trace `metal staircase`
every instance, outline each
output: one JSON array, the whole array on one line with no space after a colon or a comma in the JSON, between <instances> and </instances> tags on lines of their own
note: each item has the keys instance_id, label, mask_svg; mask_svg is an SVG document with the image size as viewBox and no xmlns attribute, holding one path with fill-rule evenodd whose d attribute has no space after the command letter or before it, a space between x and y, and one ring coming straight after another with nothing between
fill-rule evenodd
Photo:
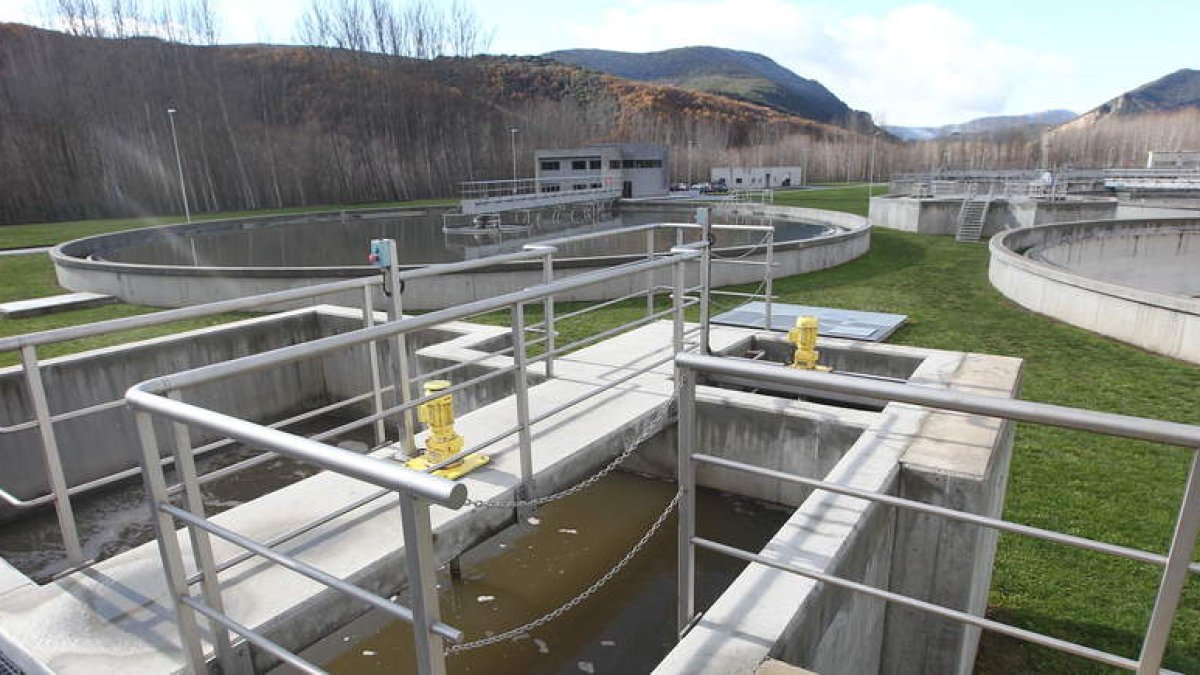
<instances>
[{"instance_id":1,"label":"metal staircase","mask_svg":"<svg viewBox=\"0 0 1200 675\"><path fill-rule=\"evenodd\" d=\"M967 195L964 199L957 218L957 227L956 240L960 242L976 242L980 241L992 195L988 194L981 196L975 194L974 189L970 189Z\"/></svg>"}]
</instances>

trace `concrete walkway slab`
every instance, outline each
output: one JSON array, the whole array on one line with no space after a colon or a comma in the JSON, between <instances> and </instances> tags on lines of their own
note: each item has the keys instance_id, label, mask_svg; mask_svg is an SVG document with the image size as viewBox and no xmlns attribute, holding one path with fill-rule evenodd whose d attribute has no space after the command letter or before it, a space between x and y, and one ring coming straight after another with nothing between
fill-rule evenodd
<instances>
[{"instance_id":1,"label":"concrete walkway slab","mask_svg":"<svg viewBox=\"0 0 1200 675\"><path fill-rule=\"evenodd\" d=\"M7 318L24 318L54 313L67 310L89 308L114 303L118 301L116 297L109 295L87 292L79 292L32 299L0 303L0 316Z\"/></svg>"},{"instance_id":2,"label":"concrete walkway slab","mask_svg":"<svg viewBox=\"0 0 1200 675\"><path fill-rule=\"evenodd\" d=\"M171 603L165 590L157 544L152 542L45 586L24 586L0 597L0 651L8 641L37 659L26 672L88 673L108 669L129 673L165 673L181 671L183 664ZM672 365L670 361L533 426L534 494L549 494L594 471L620 452L628 440L662 429L673 394ZM221 574L225 610L239 622L260 629L288 648L303 647L364 611L365 607L280 567L254 558ZM276 549L365 588L391 593L403 583L403 539L395 498L385 498L361 507ZM642 365L666 358L671 352L672 324L662 321L610 339L555 361L556 378L530 388L530 406L533 416L623 377ZM332 473L324 472L212 517L212 521L259 541L293 530L378 490L373 486ZM465 508L454 512L437 506L431 512L437 558L445 562L513 521L513 509ZM518 442L515 435L488 448L493 463L463 479L473 500L512 499L520 483ZM469 443L515 425L515 402L509 397L463 416L456 425ZM713 327L714 349L744 339L748 331ZM212 540L217 560L229 559L241 551L219 539ZM192 558L190 540L182 530L177 535L189 566ZM398 450L395 446L376 451L375 457L390 457ZM496 366L511 364L510 357L494 357Z\"/></svg>"}]
</instances>

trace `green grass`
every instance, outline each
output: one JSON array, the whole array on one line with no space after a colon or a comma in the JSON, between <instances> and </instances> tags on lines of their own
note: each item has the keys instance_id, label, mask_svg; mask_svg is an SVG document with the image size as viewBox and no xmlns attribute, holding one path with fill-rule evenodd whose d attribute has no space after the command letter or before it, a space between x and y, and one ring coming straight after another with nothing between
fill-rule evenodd
<instances>
[{"instance_id":1,"label":"green grass","mask_svg":"<svg viewBox=\"0 0 1200 675\"><path fill-rule=\"evenodd\" d=\"M950 237L928 237L876 229L867 255L835 269L778 280L774 288L785 302L908 314L909 320L890 342L925 347L1006 355L1024 358L1022 397L1026 399L1200 424L1200 368L1148 353L1025 311L1001 297L986 280L987 252L985 245L958 244ZM1159 552L1168 545L1186 471L1185 451L1022 424L1017 432L1004 516L1010 520ZM1104 650L1136 657L1152 605L1158 577L1155 568L1007 535L1000 539L988 614L1003 621ZM986 633L976 668L979 673L1108 672L1089 662ZM1191 580L1174 627L1166 667L1184 672L1200 673L1200 583ZM777 203L865 214L867 187L777 192ZM561 324L560 345L642 315L644 304L634 301ZM0 292L27 297L9 287L14 282L36 291L53 285L52 272L28 258L0 258ZM118 305L25 321L51 322L150 310ZM530 305L528 323L540 320L538 308ZM507 314L486 317L488 323L506 323ZM9 320L2 320L0 334L11 334ZM560 313L579 306L559 304Z\"/></svg>"},{"instance_id":2,"label":"green grass","mask_svg":"<svg viewBox=\"0 0 1200 675\"><path fill-rule=\"evenodd\" d=\"M184 222L180 215L134 218L106 219L0 226L0 249L22 248L51 245L83 237L112 232ZM364 204L345 206L314 206L255 211L240 211L193 214L192 221L199 221L238 217L280 215L328 210L348 210L405 206L437 206L454 204L452 200L431 199L406 202L395 202Z\"/></svg>"},{"instance_id":3,"label":"green grass","mask_svg":"<svg viewBox=\"0 0 1200 675\"><path fill-rule=\"evenodd\" d=\"M816 190L777 190L774 195L774 204L778 205L833 210L847 212L865 216L866 212L868 188L867 184L856 184L846 187L834 187ZM875 195L883 194L887 189L877 184L871 192Z\"/></svg>"},{"instance_id":4,"label":"green grass","mask_svg":"<svg viewBox=\"0 0 1200 675\"><path fill-rule=\"evenodd\" d=\"M148 218L116 219L18 225L0 227L0 249L51 245L90 235L179 222L178 216ZM0 257L0 302L50 296L67 292L57 285L52 264L45 254ZM47 358L212 326L251 316L243 313L228 313L44 346L38 349L39 358ZM161 308L124 304L115 304L21 319L0 319L0 338L160 311ZM321 206L250 212L227 212L195 215L193 220L208 220L233 217L269 215L339 209L381 208L395 206L427 206L450 204L448 200L423 200L410 202L344 206ZM12 365L20 360L16 352L0 353L0 366Z\"/></svg>"},{"instance_id":5,"label":"green grass","mask_svg":"<svg viewBox=\"0 0 1200 675\"><path fill-rule=\"evenodd\" d=\"M927 237L876 229L868 255L832 270L780 280L775 287L783 302L908 314L909 321L890 342L924 347L1008 355L1025 359L1021 397L1026 399L1200 424L1200 369L1129 347L1023 310L1003 298L987 283L987 246L959 244L949 237ZM1153 551L1166 551L1185 476L1185 451L1030 425L1018 426L1005 513L1007 519ZM993 617L1086 645L1135 657L1153 602L1158 576L1153 568L1019 537L1001 537L990 602ZM1084 661L987 634L977 672L1107 672ZM1200 584L1192 582L1176 623L1167 666L1185 672L1200 672Z\"/></svg>"}]
</instances>

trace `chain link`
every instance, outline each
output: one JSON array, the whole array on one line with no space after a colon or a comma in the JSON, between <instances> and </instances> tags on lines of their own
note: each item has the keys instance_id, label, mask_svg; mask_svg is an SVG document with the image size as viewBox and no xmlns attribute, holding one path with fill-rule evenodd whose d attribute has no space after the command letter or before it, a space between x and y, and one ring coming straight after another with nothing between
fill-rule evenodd
<instances>
[{"instance_id":1,"label":"chain link","mask_svg":"<svg viewBox=\"0 0 1200 675\"><path fill-rule=\"evenodd\" d=\"M677 491L670 502L641 538L620 561L590 586L582 592L554 610L528 623L501 633L485 637L474 641L452 645L444 651L447 656L495 644L520 637L558 618L595 594L624 568L645 546L649 541L661 528L680 500L682 493Z\"/></svg>"},{"instance_id":2,"label":"chain link","mask_svg":"<svg viewBox=\"0 0 1200 675\"><path fill-rule=\"evenodd\" d=\"M667 411L664 407L645 425L644 431L635 438L625 443L623 451L607 465L594 475L575 485L553 494L526 500L504 500L497 498L486 500L476 500L468 498L465 503L476 508L512 508L543 505L573 495L590 487L613 471L652 435L658 432L667 415Z\"/></svg>"}]
</instances>

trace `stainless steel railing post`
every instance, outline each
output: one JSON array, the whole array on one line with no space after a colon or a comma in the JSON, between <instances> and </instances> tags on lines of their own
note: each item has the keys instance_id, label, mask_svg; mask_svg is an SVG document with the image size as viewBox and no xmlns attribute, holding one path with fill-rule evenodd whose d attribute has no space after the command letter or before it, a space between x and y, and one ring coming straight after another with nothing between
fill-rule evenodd
<instances>
[{"instance_id":1,"label":"stainless steel railing post","mask_svg":"<svg viewBox=\"0 0 1200 675\"><path fill-rule=\"evenodd\" d=\"M181 551L172 518L158 507L162 504L169 504L163 469L159 461L159 451L152 418L148 411L135 411L135 420L142 450L142 465L148 497L156 530L159 551L176 616L182 647L189 672L194 673L206 672L204 655L194 610L182 601L189 593Z\"/></svg>"},{"instance_id":2,"label":"stainless steel railing post","mask_svg":"<svg viewBox=\"0 0 1200 675\"><path fill-rule=\"evenodd\" d=\"M1190 468L1166 564L1139 658L1138 675L1145 675L1159 672L1183 589L1188 579L1189 567L1200 531L1200 450L1193 450Z\"/></svg>"},{"instance_id":3,"label":"stainless steel railing post","mask_svg":"<svg viewBox=\"0 0 1200 675\"><path fill-rule=\"evenodd\" d=\"M68 559L74 565L82 564L84 559L57 441L36 352L35 345L25 345L20 350L24 374L36 420L41 443L48 481L53 494L56 513Z\"/></svg>"},{"instance_id":4,"label":"stainless steel railing post","mask_svg":"<svg viewBox=\"0 0 1200 675\"><path fill-rule=\"evenodd\" d=\"M673 314L673 349L676 354L680 353L684 347L684 296L686 285L686 262L681 258L674 265Z\"/></svg>"},{"instance_id":5,"label":"stainless steel railing post","mask_svg":"<svg viewBox=\"0 0 1200 675\"><path fill-rule=\"evenodd\" d=\"M524 313L522 303L518 302L513 305L511 313L513 352L515 369L514 376L521 477L521 491L524 499L532 499L533 479L530 418L527 373L527 359L525 339Z\"/></svg>"},{"instance_id":6,"label":"stainless steel railing post","mask_svg":"<svg viewBox=\"0 0 1200 675\"><path fill-rule=\"evenodd\" d=\"M545 365L545 376L551 379L554 375L554 353L556 344L555 327L555 303L553 295L549 294L544 298L544 315L543 326L545 330L545 350L546 354ZM553 261L554 249L546 250L543 262L543 284L551 284L554 278L553 267Z\"/></svg>"},{"instance_id":7,"label":"stainless steel railing post","mask_svg":"<svg viewBox=\"0 0 1200 675\"><path fill-rule=\"evenodd\" d=\"M702 244L699 265L699 284L700 288L699 309L700 336L699 341L699 350L701 354L709 354L710 306L709 290L710 284L711 250L711 209L705 208L698 211L697 216L701 226L701 238Z\"/></svg>"},{"instance_id":8,"label":"stainless steel railing post","mask_svg":"<svg viewBox=\"0 0 1200 675\"><path fill-rule=\"evenodd\" d=\"M694 604L695 556L692 540L695 534L695 486L692 456L696 435L695 403L696 371L689 368L676 367L675 374L678 393L677 454L677 480L680 496L678 507L677 634L681 639L689 626L695 613Z\"/></svg>"},{"instance_id":9,"label":"stainless steel railing post","mask_svg":"<svg viewBox=\"0 0 1200 675\"><path fill-rule=\"evenodd\" d=\"M395 387L398 404L408 404L412 399L406 335L406 331L400 331L395 334L393 341L395 366ZM387 244L390 249L390 265L387 271L385 283L388 287L391 301L388 314L389 322L400 321L403 317L402 290L402 282L399 278L398 255L395 241L388 239ZM417 452L414 438L415 424L412 409L408 408L403 413L400 428L400 437L405 455L414 456Z\"/></svg>"},{"instance_id":10,"label":"stainless steel railing post","mask_svg":"<svg viewBox=\"0 0 1200 675\"><path fill-rule=\"evenodd\" d=\"M773 267L774 265L774 228L768 234L767 247L765 256L764 301L764 330L772 330Z\"/></svg>"},{"instance_id":11,"label":"stainless steel railing post","mask_svg":"<svg viewBox=\"0 0 1200 675\"><path fill-rule=\"evenodd\" d=\"M433 629L434 624L440 622L440 610L436 579L436 560L434 556L429 502L405 492L398 492L399 497L407 575L413 616L413 625L418 671L421 675L445 675L446 671L443 640Z\"/></svg>"},{"instance_id":12,"label":"stainless steel railing post","mask_svg":"<svg viewBox=\"0 0 1200 675\"><path fill-rule=\"evenodd\" d=\"M379 352L377 342L373 340L367 342L368 360L368 367L370 371L372 397L374 413L379 414L384 409L381 379L379 367ZM372 288L368 286L363 286L363 322L364 328L370 328L375 325L372 295ZM376 445L382 445L386 439L385 420L381 418L374 423L374 429Z\"/></svg>"},{"instance_id":13,"label":"stainless steel railing post","mask_svg":"<svg viewBox=\"0 0 1200 675\"><path fill-rule=\"evenodd\" d=\"M654 310L655 282L656 273L653 269L646 272L646 282L647 286L646 297L646 317L653 316ZM655 244L656 230L652 228L646 230L645 234L646 242L646 257L647 261L652 261L655 256Z\"/></svg>"},{"instance_id":14,"label":"stainless steel railing post","mask_svg":"<svg viewBox=\"0 0 1200 675\"><path fill-rule=\"evenodd\" d=\"M173 420L175 468L177 477L183 486L184 508L199 518L206 518L203 498L199 488L189 429L185 424ZM218 612L224 613L219 580L210 538L206 530L189 526L187 527L192 546L195 566L202 572L201 582L206 605ZM214 637L217 654L224 673L238 673L238 669L228 630L218 622L210 620L209 625ZM168 391L168 396L175 400L182 400L178 390ZM171 537L175 533L172 524Z\"/></svg>"}]
</instances>

